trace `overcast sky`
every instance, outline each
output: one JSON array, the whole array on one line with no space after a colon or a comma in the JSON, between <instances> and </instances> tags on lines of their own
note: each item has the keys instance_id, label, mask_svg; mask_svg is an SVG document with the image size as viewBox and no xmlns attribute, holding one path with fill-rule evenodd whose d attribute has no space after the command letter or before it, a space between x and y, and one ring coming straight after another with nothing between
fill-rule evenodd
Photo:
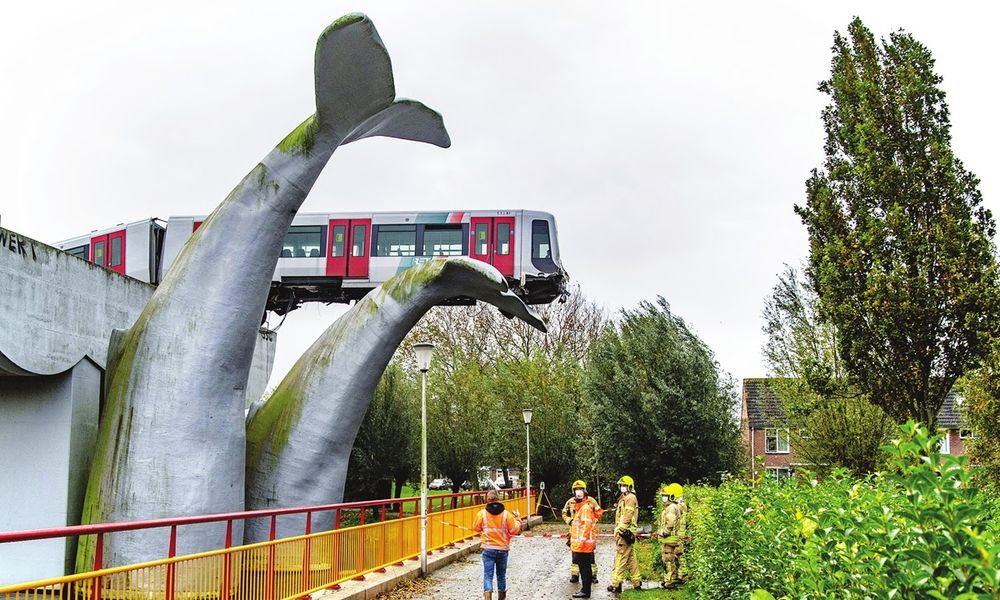
<instances>
[{"instance_id":1,"label":"overcast sky","mask_svg":"<svg viewBox=\"0 0 1000 600\"><path fill-rule=\"evenodd\" d=\"M154 216L209 213L276 142L313 111L312 63L315 38L334 18L359 10L373 18L393 61L398 96L416 98L442 113L454 144L448 149L378 137L340 148L301 209L307 212L526 208L550 211L557 217L563 263L586 295L614 311L663 295L715 352L722 367L738 379L767 374L761 358L761 308L784 262L799 264L806 252L806 233L791 208L804 197L804 180L822 160L821 110L827 100L815 88L829 73L832 36L858 14L879 37L903 27L932 49L950 103L955 152L978 175L987 206L999 213L997 15L992 3L890 2L615 2L176 2L21 2L5 8L0 27L0 210L4 227L49 243L98 229ZM344 308L309 305L290 314L280 333L274 383Z\"/></svg>"}]
</instances>

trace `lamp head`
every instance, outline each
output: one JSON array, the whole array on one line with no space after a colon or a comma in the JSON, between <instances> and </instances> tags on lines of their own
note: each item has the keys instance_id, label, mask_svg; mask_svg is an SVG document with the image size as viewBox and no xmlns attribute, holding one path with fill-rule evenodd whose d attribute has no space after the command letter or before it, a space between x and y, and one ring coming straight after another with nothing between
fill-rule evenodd
<instances>
[{"instance_id":1,"label":"lamp head","mask_svg":"<svg viewBox=\"0 0 1000 600\"><path fill-rule=\"evenodd\" d=\"M425 342L413 344L413 348L416 358L417 368L424 373L428 371L431 358L435 346L433 343Z\"/></svg>"},{"instance_id":2,"label":"lamp head","mask_svg":"<svg viewBox=\"0 0 1000 600\"><path fill-rule=\"evenodd\" d=\"M532 417L532 409L528 408L524 408L522 412L524 422L526 425L530 425Z\"/></svg>"}]
</instances>

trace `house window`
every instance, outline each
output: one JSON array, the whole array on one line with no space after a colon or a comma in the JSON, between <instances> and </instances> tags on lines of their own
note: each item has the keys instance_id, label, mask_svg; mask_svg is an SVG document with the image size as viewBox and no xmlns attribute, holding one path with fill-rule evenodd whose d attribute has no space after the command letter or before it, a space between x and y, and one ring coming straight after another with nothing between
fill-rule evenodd
<instances>
[{"instance_id":1,"label":"house window","mask_svg":"<svg viewBox=\"0 0 1000 600\"><path fill-rule=\"evenodd\" d=\"M767 467L766 470L768 476L773 478L778 481L786 480L790 478L792 474L792 469L785 467Z\"/></svg>"},{"instance_id":2,"label":"house window","mask_svg":"<svg viewBox=\"0 0 1000 600\"><path fill-rule=\"evenodd\" d=\"M765 429L765 453L772 454L786 454L790 452L789 443L789 430L786 428L775 428L773 429Z\"/></svg>"},{"instance_id":3,"label":"house window","mask_svg":"<svg viewBox=\"0 0 1000 600\"><path fill-rule=\"evenodd\" d=\"M975 432L970 429L961 429L959 434L960 439L975 439Z\"/></svg>"},{"instance_id":4,"label":"house window","mask_svg":"<svg viewBox=\"0 0 1000 600\"><path fill-rule=\"evenodd\" d=\"M940 454L950 454L950 432L947 430L943 430L938 433L942 436L939 442L938 446L938 450Z\"/></svg>"}]
</instances>

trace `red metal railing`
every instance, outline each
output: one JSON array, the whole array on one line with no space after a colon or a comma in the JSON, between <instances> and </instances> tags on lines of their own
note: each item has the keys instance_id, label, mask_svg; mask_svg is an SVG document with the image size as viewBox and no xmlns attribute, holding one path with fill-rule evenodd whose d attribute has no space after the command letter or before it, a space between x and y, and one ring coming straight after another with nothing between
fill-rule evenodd
<instances>
[{"instance_id":1,"label":"red metal railing","mask_svg":"<svg viewBox=\"0 0 1000 600\"><path fill-rule=\"evenodd\" d=\"M419 497L412 497L321 505L315 506L263 510L115 523L108 523L0 533L0 543L6 543L91 535L96 535L93 571L103 570L103 544L105 534L116 532L170 527L166 547L166 558L173 558L176 552L178 533L178 528L189 525L219 522L227 522L225 549L233 546L232 534L234 521L262 518L270 518L270 542L275 539L277 517L289 515L305 515L304 535L312 534L312 517L313 513L334 512L334 529L340 529L343 524L343 514L358 511L358 525L364 525L367 511L372 510L378 515L378 521L403 518L409 511L410 515L419 514ZM441 494L428 496L428 514L483 503L486 491L473 491L454 494ZM524 488L500 490L501 499L520 497L525 493ZM100 589L99 582L95 582L95 591ZM94 594L94 600L100 600L98 593ZM398 506L397 510L391 511L387 508ZM412 505L411 511L406 510L407 505Z\"/></svg>"}]
</instances>

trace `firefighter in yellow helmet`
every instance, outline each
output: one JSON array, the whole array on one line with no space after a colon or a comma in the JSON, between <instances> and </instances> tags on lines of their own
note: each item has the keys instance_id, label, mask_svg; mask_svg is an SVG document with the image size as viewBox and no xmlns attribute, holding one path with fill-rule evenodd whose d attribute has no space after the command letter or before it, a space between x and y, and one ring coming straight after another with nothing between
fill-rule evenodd
<instances>
[{"instance_id":1,"label":"firefighter in yellow helmet","mask_svg":"<svg viewBox=\"0 0 1000 600\"><path fill-rule=\"evenodd\" d=\"M573 518L581 503L588 502L595 511L600 508L596 500L588 495L585 481L577 480L572 483L573 496L566 501L562 510L562 518L567 525L572 525ZM575 562L571 561L570 574L570 583L578 583L580 576L579 565ZM591 562L592 578L592 583L598 583L596 562Z\"/></svg>"},{"instance_id":2,"label":"firefighter in yellow helmet","mask_svg":"<svg viewBox=\"0 0 1000 600\"><path fill-rule=\"evenodd\" d=\"M680 557L683 552L684 519L684 512L679 502L680 498L683 494L683 487L675 482L660 489L660 494L663 505L660 510L657 533L661 539L662 549L662 559L665 571L661 587L672 589L680 585Z\"/></svg>"},{"instance_id":3,"label":"firefighter in yellow helmet","mask_svg":"<svg viewBox=\"0 0 1000 600\"><path fill-rule=\"evenodd\" d=\"M634 480L629 476L625 475L618 480L620 495L616 504L615 530L616 550L611 582L607 590L614 593L621 593L623 581L627 578L631 580L634 589L641 589L641 577L634 547L637 532L638 504L634 491Z\"/></svg>"}]
</instances>

